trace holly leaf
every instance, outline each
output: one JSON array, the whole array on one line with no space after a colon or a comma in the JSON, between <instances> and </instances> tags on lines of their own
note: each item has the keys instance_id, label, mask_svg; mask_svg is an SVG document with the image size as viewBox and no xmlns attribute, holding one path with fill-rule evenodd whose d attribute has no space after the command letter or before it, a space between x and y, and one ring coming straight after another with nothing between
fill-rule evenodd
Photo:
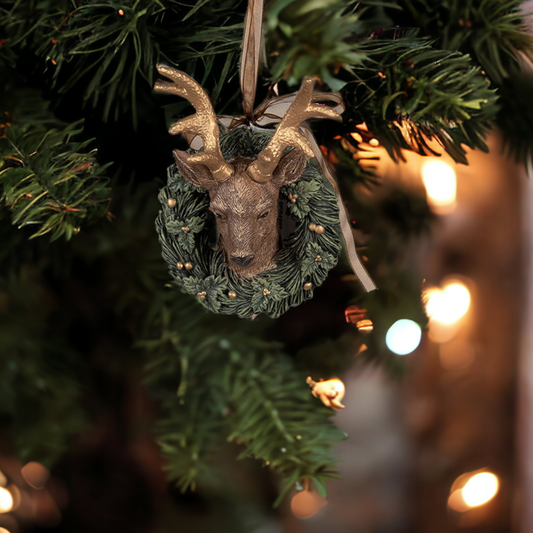
<instances>
[{"instance_id":1,"label":"holly leaf","mask_svg":"<svg viewBox=\"0 0 533 533\"><path fill-rule=\"evenodd\" d=\"M209 276L203 279L190 277L183 280L183 286L188 292L197 296L202 303L212 311L217 312L221 307L221 301L224 297L228 282L227 279L222 276Z\"/></svg>"}]
</instances>

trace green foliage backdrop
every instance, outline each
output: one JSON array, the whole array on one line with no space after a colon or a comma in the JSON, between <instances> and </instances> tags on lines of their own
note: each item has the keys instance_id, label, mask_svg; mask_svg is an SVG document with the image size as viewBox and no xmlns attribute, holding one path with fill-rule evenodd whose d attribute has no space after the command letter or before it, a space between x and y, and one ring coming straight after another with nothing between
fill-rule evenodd
<instances>
[{"instance_id":1,"label":"green foliage backdrop","mask_svg":"<svg viewBox=\"0 0 533 533\"><path fill-rule=\"evenodd\" d=\"M398 193L370 206L353 195L354 184L379 182L379 177L361 168L353 156L360 144L351 135L363 121L393 158L400 158L402 148L429 155L426 138L435 138L456 161L466 163L464 146L486 150L485 135L493 127L501 127L510 153L524 162L532 157L532 76L525 66L533 55L533 42L525 31L519 0L361 0L272 0L265 11L265 66L261 74L258 101L274 94L295 91L304 76L317 76L324 89L340 90L348 107L342 124L316 124L315 133L326 154L334 154L341 188L357 228L369 243L364 254L381 291L366 297L349 277L346 263L341 261L312 301L275 322L263 318L259 323L208 314L195 300L165 285L170 281L153 226L158 209L157 197L174 147L185 148L184 140L168 138L166 126L193 111L186 102L152 92L156 62L161 61L192 74L208 91L218 113L241 114L238 69L246 0L193 0L188 4L171 0L7 0L0 3L0 234L0 315L5 319L0 329L0 428L19 456L53 463L98 416L88 397L101 394L94 372L125 375L144 367L146 385L161 414L156 432L171 476L183 490L198 487L217 474L213 450L224 441L237 442L243 457L257 457L282 476L281 495L309 478L322 493L327 476L336 475L331 447L341 436L329 419L332 414L310 395L304 377L328 378L348 368L354 360L353 346L362 341L357 331L341 324L344 305L356 302L366 307L375 323L374 333L366 340L368 356L400 371L399 363L383 346L384 331L401 314L424 323L419 296L420 279L407 270L402 250L413 234L428 230L432 219L424 200ZM282 336L294 326L299 334Z\"/></svg>"}]
</instances>

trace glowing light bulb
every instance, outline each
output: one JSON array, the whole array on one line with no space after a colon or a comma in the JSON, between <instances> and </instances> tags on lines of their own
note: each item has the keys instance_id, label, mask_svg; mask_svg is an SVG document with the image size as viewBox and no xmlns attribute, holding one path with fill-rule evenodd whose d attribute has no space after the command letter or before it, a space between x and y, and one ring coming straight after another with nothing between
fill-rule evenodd
<instances>
[{"instance_id":1,"label":"glowing light bulb","mask_svg":"<svg viewBox=\"0 0 533 533\"><path fill-rule=\"evenodd\" d=\"M441 214L445 214L451 212L455 206L457 181L454 169L446 163L437 159L430 159L423 164L421 169L422 177L426 190L428 203L433 207L435 211Z\"/></svg>"},{"instance_id":2,"label":"glowing light bulb","mask_svg":"<svg viewBox=\"0 0 533 533\"><path fill-rule=\"evenodd\" d=\"M1 527L0 528L0 533L10 533L10 531L5 528Z\"/></svg>"},{"instance_id":3,"label":"glowing light bulb","mask_svg":"<svg viewBox=\"0 0 533 533\"><path fill-rule=\"evenodd\" d=\"M470 478L462 489L462 496L466 504L470 507L476 507L484 504L491 500L497 493L499 489L499 483L498 479L494 474L487 472L483 472L475 475Z\"/></svg>"},{"instance_id":4,"label":"glowing light bulb","mask_svg":"<svg viewBox=\"0 0 533 533\"><path fill-rule=\"evenodd\" d=\"M294 515L302 519L306 519L313 516L323 507L327 504L327 500L320 495L309 490L303 490L294 496L291 501L291 509Z\"/></svg>"},{"instance_id":5,"label":"glowing light bulb","mask_svg":"<svg viewBox=\"0 0 533 533\"><path fill-rule=\"evenodd\" d=\"M13 507L13 497L10 491L0 486L0 513L6 513L11 511Z\"/></svg>"},{"instance_id":6,"label":"glowing light bulb","mask_svg":"<svg viewBox=\"0 0 533 533\"><path fill-rule=\"evenodd\" d=\"M458 280L448 280L442 290L438 288L431 288L425 291L424 295L426 312L430 320L438 322L442 324L452 324L456 322L465 315L470 306L471 298L470 293L465 284Z\"/></svg>"},{"instance_id":7,"label":"glowing light bulb","mask_svg":"<svg viewBox=\"0 0 533 533\"><path fill-rule=\"evenodd\" d=\"M398 355L405 355L410 353L416 349L420 343L421 337L421 327L415 322L408 319L402 319L395 322L389 329L386 335L386 344L389 349L390 350Z\"/></svg>"}]
</instances>

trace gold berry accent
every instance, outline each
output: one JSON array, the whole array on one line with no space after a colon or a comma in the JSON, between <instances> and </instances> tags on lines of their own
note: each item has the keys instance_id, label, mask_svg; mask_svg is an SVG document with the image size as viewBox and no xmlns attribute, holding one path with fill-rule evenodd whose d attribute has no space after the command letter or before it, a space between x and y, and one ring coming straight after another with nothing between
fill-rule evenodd
<instances>
[{"instance_id":1,"label":"gold berry accent","mask_svg":"<svg viewBox=\"0 0 533 533\"><path fill-rule=\"evenodd\" d=\"M190 270L194 267L193 266L191 262L186 262L185 265L184 264L186 270Z\"/></svg>"},{"instance_id":2,"label":"gold berry accent","mask_svg":"<svg viewBox=\"0 0 533 533\"><path fill-rule=\"evenodd\" d=\"M306 291L311 289L313 285L311 284L313 283L309 282L304 284L303 289L306 290Z\"/></svg>"},{"instance_id":3,"label":"gold berry accent","mask_svg":"<svg viewBox=\"0 0 533 533\"><path fill-rule=\"evenodd\" d=\"M322 260L321 256L317 255L319 256L316 256L315 261L316 262L321 262Z\"/></svg>"},{"instance_id":4,"label":"gold berry accent","mask_svg":"<svg viewBox=\"0 0 533 533\"><path fill-rule=\"evenodd\" d=\"M204 291L200 292L197 295L200 300L205 300L207 293Z\"/></svg>"},{"instance_id":5,"label":"gold berry accent","mask_svg":"<svg viewBox=\"0 0 533 533\"><path fill-rule=\"evenodd\" d=\"M176 264L176 267L179 269L177 270L182 270L184 268L184 264L182 262L178 261Z\"/></svg>"},{"instance_id":6,"label":"gold berry accent","mask_svg":"<svg viewBox=\"0 0 533 533\"><path fill-rule=\"evenodd\" d=\"M264 288L263 291L263 295L266 296L270 295L272 293L266 288Z\"/></svg>"},{"instance_id":7,"label":"gold berry accent","mask_svg":"<svg viewBox=\"0 0 533 533\"><path fill-rule=\"evenodd\" d=\"M168 198L167 203L168 207L170 208L174 208L176 206L177 202L175 198Z\"/></svg>"},{"instance_id":8,"label":"gold berry accent","mask_svg":"<svg viewBox=\"0 0 533 533\"><path fill-rule=\"evenodd\" d=\"M317 227L317 225L313 223L310 223L308 227L308 228L310 231L315 232Z\"/></svg>"},{"instance_id":9,"label":"gold berry accent","mask_svg":"<svg viewBox=\"0 0 533 533\"><path fill-rule=\"evenodd\" d=\"M231 291L228 293L228 297L231 299L235 299L237 297L237 293L233 291Z\"/></svg>"},{"instance_id":10,"label":"gold berry accent","mask_svg":"<svg viewBox=\"0 0 533 533\"><path fill-rule=\"evenodd\" d=\"M316 225L315 232L315 233L319 235L323 234L325 230L324 226L320 225Z\"/></svg>"},{"instance_id":11,"label":"gold berry accent","mask_svg":"<svg viewBox=\"0 0 533 533\"><path fill-rule=\"evenodd\" d=\"M188 227L183 227L181 228L183 232L183 233L188 234L190 232L190 228Z\"/></svg>"}]
</instances>

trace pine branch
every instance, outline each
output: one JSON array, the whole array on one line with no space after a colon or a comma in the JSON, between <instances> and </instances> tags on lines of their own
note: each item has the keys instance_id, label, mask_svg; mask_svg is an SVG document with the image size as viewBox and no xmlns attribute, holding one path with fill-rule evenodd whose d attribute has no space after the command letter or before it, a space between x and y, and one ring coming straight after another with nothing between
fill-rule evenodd
<instances>
[{"instance_id":1,"label":"pine branch","mask_svg":"<svg viewBox=\"0 0 533 533\"><path fill-rule=\"evenodd\" d=\"M232 371L225 384L230 406L229 420L232 431L229 439L243 442L245 448L240 457L252 457L264 460L282 476L282 486L279 496L274 505L278 505L295 483L310 479L325 497L325 481L327 477L336 477L336 467L330 449L332 443L346 436L327 421L332 413L311 396L304 380L306 375L296 370L293 364L287 357L273 351L250 350L246 345L240 349L235 348L231 350Z\"/></svg>"},{"instance_id":2,"label":"pine branch","mask_svg":"<svg viewBox=\"0 0 533 533\"><path fill-rule=\"evenodd\" d=\"M524 15L521 11L522 0L452 0L448 2L434 2L426 0L401 0L399 3L413 19L414 25L423 28L425 33L439 39L438 45L445 49L462 51L471 54L482 66L492 80L498 84L502 83L518 65L519 59L517 52L521 51L533 59L533 38L527 33L524 23Z\"/></svg>"},{"instance_id":3,"label":"pine branch","mask_svg":"<svg viewBox=\"0 0 533 533\"><path fill-rule=\"evenodd\" d=\"M357 46L357 36L361 37L365 28L359 19L359 13L355 12L356 3L338 0L322 3L313 3L306 0L295 0L291 2L276 0L270 4L266 14L266 42L269 55L275 58L271 67L271 77L273 81L286 80L289 85L298 85L304 77L311 75L319 76L333 90L340 90L345 84L343 77L338 75L342 70L350 72L354 65L361 65L366 56Z\"/></svg>"},{"instance_id":4,"label":"pine branch","mask_svg":"<svg viewBox=\"0 0 533 533\"><path fill-rule=\"evenodd\" d=\"M35 122L35 116L17 123L17 116L14 123L5 122L2 126L0 141L0 184L2 188L2 200L11 213L12 223L20 227L34 225L38 227L31 238L51 233L51 241L64 235L67 240L80 230L80 226L94 221L106 215L110 192L107 186L108 180L100 175L106 168L96 165L95 150L89 150L90 141L78 141L74 139L82 132L81 121L63 127L49 116Z\"/></svg>"},{"instance_id":5,"label":"pine branch","mask_svg":"<svg viewBox=\"0 0 533 533\"><path fill-rule=\"evenodd\" d=\"M347 99L353 105L355 122L365 122L368 128L379 140L393 158L401 158L401 148L410 149L422 154L431 153L424 138L437 139L448 153L458 162L466 163L465 153L461 145L487 150L484 140L485 134L492 125L498 108L496 104L497 97L478 67L473 66L469 57L460 53L433 49L427 40L407 36L399 39L371 39L361 46L370 59L363 67L354 68L355 81L350 83L344 91Z\"/></svg>"},{"instance_id":6,"label":"pine branch","mask_svg":"<svg viewBox=\"0 0 533 533\"><path fill-rule=\"evenodd\" d=\"M181 489L193 488L199 483L212 483L217 471L212 452L223 443L224 437L245 447L240 457L253 457L271 465L282 478L283 487L277 504L296 482L311 478L322 493L326 477L335 476L336 471L330 447L344 435L327 422L332 413L313 398L305 382L305 374L294 367L294 363L274 344L261 341L255 332L246 333L247 325L239 333L229 334L235 319L223 317L218 324L206 319L197 303L187 299L161 308L160 322L163 326L160 338L138 344L152 352L147 370L152 389L164 395L165 414L158 427L159 440L168 463L169 478L176 480Z\"/></svg>"}]
</instances>

